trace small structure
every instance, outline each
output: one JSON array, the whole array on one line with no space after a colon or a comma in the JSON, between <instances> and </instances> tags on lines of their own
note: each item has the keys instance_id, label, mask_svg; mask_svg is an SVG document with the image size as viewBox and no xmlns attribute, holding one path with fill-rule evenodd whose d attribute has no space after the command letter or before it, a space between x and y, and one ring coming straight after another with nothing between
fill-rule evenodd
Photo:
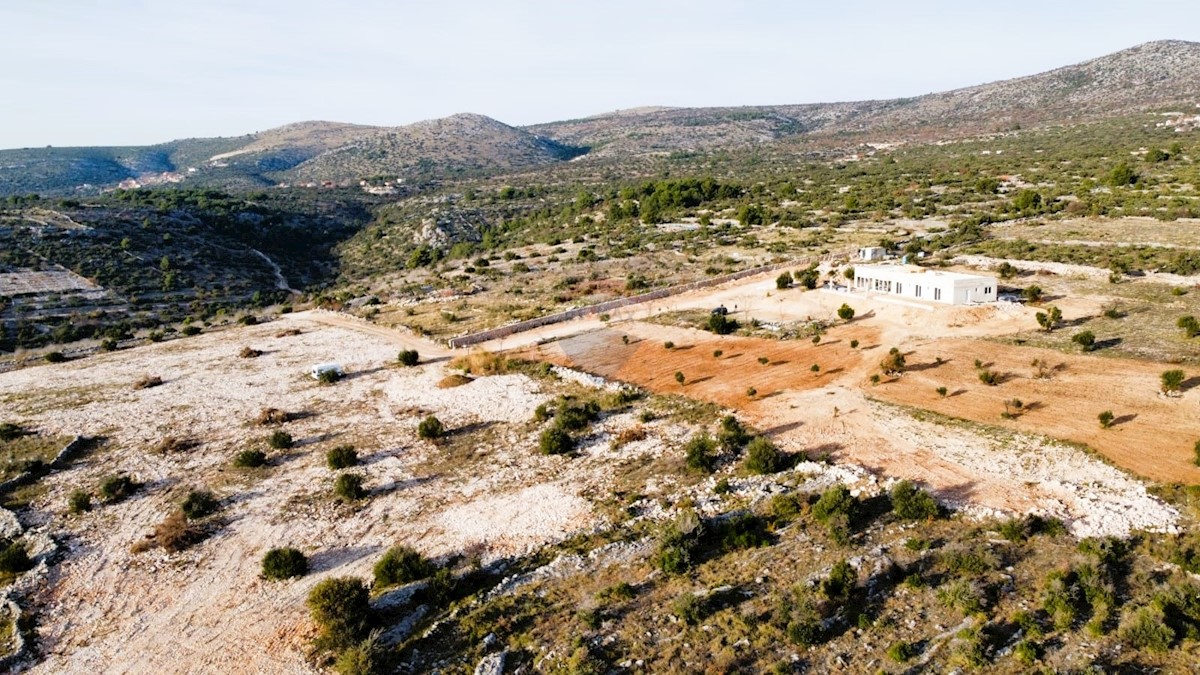
<instances>
[{"instance_id":1,"label":"small structure","mask_svg":"<svg viewBox=\"0 0 1200 675\"><path fill-rule=\"evenodd\" d=\"M309 373L313 379L320 380L325 373L332 373L337 378L344 377L344 372L340 364L336 363L324 363L312 366Z\"/></svg>"},{"instance_id":2,"label":"small structure","mask_svg":"<svg viewBox=\"0 0 1200 675\"><path fill-rule=\"evenodd\" d=\"M858 254L859 259L866 261L883 260L886 258L886 249L883 247L865 247L859 249Z\"/></svg>"},{"instance_id":3,"label":"small structure","mask_svg":"<svg viewBox=\"0 0 1200 675\"><path fill-rule=\"evenodd\" d=\"M861 265L854 268L854 289L913 299L956 305L990 302L997 301L998 283L996 277L950 272L908 265Z\"/></svg>"}]
</instances>

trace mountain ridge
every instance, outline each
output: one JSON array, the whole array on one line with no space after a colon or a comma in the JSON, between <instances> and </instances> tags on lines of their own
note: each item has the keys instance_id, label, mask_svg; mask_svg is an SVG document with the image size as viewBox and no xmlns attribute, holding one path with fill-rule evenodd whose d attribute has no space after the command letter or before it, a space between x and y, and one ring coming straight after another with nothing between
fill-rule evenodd
<instances>
[{"instance_id":1,"label":"mountain ridge","mask_svg":"<svg viewBox=\"0 0 1200 675\"><path fill-rule=\"evenodd\" d=\"M290 184L348 184L370 177L410 180L491 174L542 168L586 154L601 158L800 142L866 134L879 136L871 140L898 141L963 136L1044 124L1076 122L1200 101L1200 43L1163 39L1040 73L913 97L825 103L691 108L648 105L575 119L515 127L478 113L464 113L392 127L314 120L297 122L238 137L180 139L150 146L0 149L0 196L30 192L54 194L93 193L106 189L181 182L238 189Z\"/></svg>"}]
</instances>

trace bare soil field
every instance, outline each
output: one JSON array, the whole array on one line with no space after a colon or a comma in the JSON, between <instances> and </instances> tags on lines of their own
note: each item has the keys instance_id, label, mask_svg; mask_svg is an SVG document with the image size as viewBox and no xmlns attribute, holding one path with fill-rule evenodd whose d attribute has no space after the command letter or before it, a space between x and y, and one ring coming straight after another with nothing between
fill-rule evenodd
<instances>
[{"instance_id":1,"label":"bare soil field","mask_svg":"<svg viewBox=\"0 0 1200 675\"><path fill-rule=\"evenodd\" d=\"M1031 309L990 307L921 309L897 306L858 296L849 299L865 317L834 327L817 343L713 335L702 331L638 322L626 322L531 348L525 354L660 392L685 395L736 409L785 449L862 466L881 476L909 478L928 484L943 500L966 507L1007 512L1042 512L1066 519L1078 534L1120 534L1136 528L1170 528L1177 514L1147 493L1144 485L1080 448L1052 441L1048 437L1092 445L1116 465L1157 480L1200 482L1200 472L1187 461L1196 421L1192 392L1181 399L1160 399L1156 392L1162 365L1101 359L955 337L1018 329L1030 320ZM892 344L906 352L910 370L901 378L873 386L869 379ZM796 298L790 312L818 311L822 303L840 300L844 294L809 293ZM973 366L978 356L1009 375L997 388L981 384ZM1033 358L1067 364L1051 381L1026 379ZM1002 421L1003 400L1020 397L1029 411L1013 422ZM988 425L976 428L884 402L927 409ZM1115 428L1101 431L1095 415L1110 404L1119 420ZM1117 398L1098 398L1098 391L1121 391ZM934 390L947 385L949 396L942 400Z\"/></svg>"},{"instance_id":2,"label":"bare soil field","mask_svg":"<svg viewBox=\"0 0 1200 675\"><path fill-rule=\"evenodd\" d=\"M1118 218L1087 218L1044 221L1040 220L998 224L993 225L994 234L1001 238L1053 243L1116 246L1136 246L1140 245L1195 248L1200 238L1200 219L1179 219L1172 221L1163 221L1147 217L1122 217Z\"/></svg>"},{"instance_id":3,"label":"bare soil field","mask_svg":"<svg viewBox=\"0 0 1200 675\"><path fill-rule=\"evenodd\" d=\"M872 396L945 414L1086 444L1118 465L1140 475L1163 482L1200 483L1200 469L1191 462L1200 422L1200 391L1191 389L1200 379L1192 377L1181 397L1166 397L1159 394L1159 375L1174 366L1121 359L1103 359L1048 350L963 340L944 340L917 347L908 353L909 362L918 366L897 379L869 390ZM990 387L981 382L973 362L977 359L1000 376L1001 383ZM1044 360L1054 372L1046 379L1036 378L1031 362L1036 359ZM1022 400L1024 411L1010 408L1018 417L1004 420L1005 401ZM1109 409L1117 420L1109 430L1101 428L1097 414ZM934 389L945 386L950 394L941 398Z\"/></svg>"}]
</instances>

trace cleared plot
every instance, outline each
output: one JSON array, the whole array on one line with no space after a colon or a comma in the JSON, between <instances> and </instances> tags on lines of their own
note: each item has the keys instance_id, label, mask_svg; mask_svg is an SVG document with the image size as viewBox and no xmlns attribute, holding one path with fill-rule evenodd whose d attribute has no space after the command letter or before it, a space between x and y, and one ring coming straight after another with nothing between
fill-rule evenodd
<instances>
[{"instance_id":1,"label":"cleared plot","mask_svg":"<svg viewBox=\"0 0 1200 675\"><path fill-rule=\"evenodd\" d=\"M908 363L917 365L898 379L869 389L870 395L886 401L911 405L948 415L1085 444L1120 466L1142 476L1165 482L1200 483L1200 469L1193 464L1193 446L1200 436L1200 391L1194 388L1200 381L1195 375L1186 381L1182 397L1169 398L1159 395L1159 375L1175 366L1122 359L1102 359L1047 350L949 338L917 347L907 354ZM999 383L992 387L981 382L975 360L998 375ZM1102 429L1097 415L1109 409L1116 418L1111 428ZM1043 360L1051 372L1047 378L1035 377L1034 359ZM935 390L945 386L949 395L942 397ZM1012 420L1002 417L1006 410L1015 416ZM1019 409L1011 403L1015 399L1022 401Z\"/></svg>"},{"instance_id":2,"label":"cleared plot","mask_svg":"<svg viewBox=\"0 0 1200 675\"><path fill-rule=\"evenodd\" d=\"M809 342L787 341L714 335L701 331L633 322L622 326L574 336L537 348L531 352L534 357L577 368L608 378L639 385L658 392L680 394L730 407L741 407L753 400L779 395L785 390L804 390L825 387L843 374L858 367L864 358L862 348L875 352L877 331L865 326L847 326L835 328L816 345ZM860 349L849 347L850 339L859 339ZM683 373L683 383L678 381L675 373ZM667 340L674 343L673 349L665 347ZM748 394L750 387L756 391L753 397Z\"/></svg>"},{"instance_id":3,"label":"cleared plot","mask_svg":"<svg viewBox=\"0 0 1200 675\"><path fill-rule=\"evenodd\" d=\"M999 238L1050 242L1126 246L1140 245L1193 248L1200 247L1200 219L1180 219L1173 221L1163 221L1146 217L1127 217L1110 219L1073 219L1042 222L1038 221L993 225L993 233Z\"/></svg>"},{"instance_id":4,"label":"cleared plot","mask_svg":"<svg viewBox=\"0 0 1200 675\"><path fill-rule=\"evenodd\" d=\"M100 290L98 286L87 279L67 270L58 269L42 271L22 271L6 273L0 273L0 296L12 296L32 294L54 293L72 291L85 291Z\"/></svg>"}]
</instances>

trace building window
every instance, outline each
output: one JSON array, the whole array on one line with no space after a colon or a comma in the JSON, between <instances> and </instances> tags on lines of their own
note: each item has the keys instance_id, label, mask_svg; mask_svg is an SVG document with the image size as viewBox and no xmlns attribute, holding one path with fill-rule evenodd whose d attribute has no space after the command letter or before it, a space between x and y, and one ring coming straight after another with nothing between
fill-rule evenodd
<instances>
[{"instance_id":1,"label":"building window","mask_svg":"<svg viewBox=\"0 0 1200 675\"><path fill-rule=\"evenodd\" d=\"M899 281L896 284L896 294L902 294L902 285Z\"/></svg>"},{"instance_id":2,"label":"building window","mask_svg":"<svg viewBox=\"0 0 1200 675\"><path fill-rule=\"evenodd\" d=\"M915 296L916 297L920 298L922 290L920 286L918 285L914 288Z\"/></svg>"},{"instance_id":3,"label":"building window","mask_svg":"<svg viewBox=\"0 0 1200 675\"><path fill-rule=\"evenodd\" d=\"M940 300L941 298L941 289L935 287L934 290L934 300Z\"/></svg>"}]
</instances>

